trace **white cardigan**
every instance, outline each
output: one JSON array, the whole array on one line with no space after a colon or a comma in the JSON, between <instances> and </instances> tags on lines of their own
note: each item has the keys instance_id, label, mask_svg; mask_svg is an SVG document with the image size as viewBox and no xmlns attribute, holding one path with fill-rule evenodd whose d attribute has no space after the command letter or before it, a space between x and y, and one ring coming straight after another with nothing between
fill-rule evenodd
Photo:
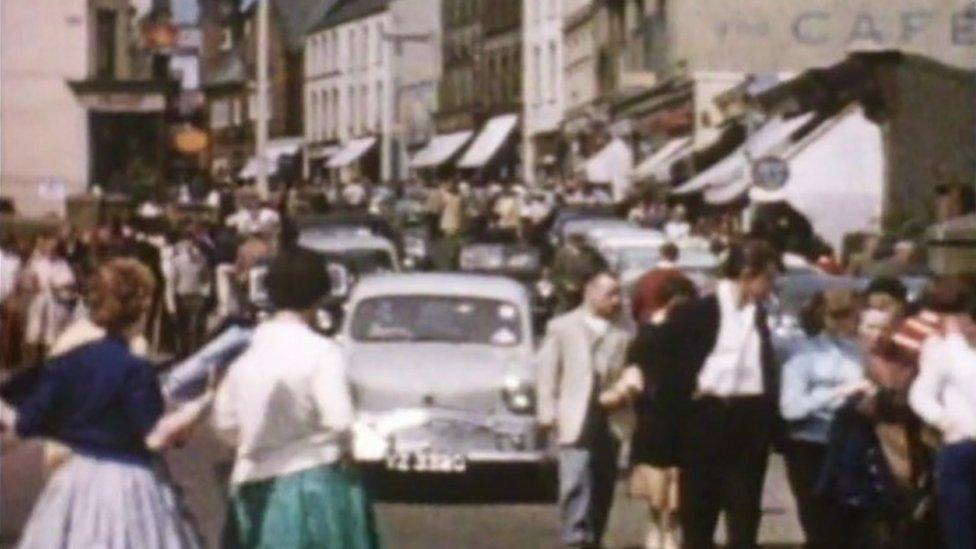
<instances>
[{"instance_id":1,"label":"white cardigan","mask_svg":"<svg viewBox=\"0 0 976 549\"><path fill-rule=\"evenodd\" d=\"M313 331L296 314L280 313L256 328L250 347L230 367L226 377L220 384L215 401L213 419L215 428L236 443L236 460L231 480L235 485L282 476L337 462L342 455L344 438L353 423L353 411L343 352L337 344Z\"/></svg>"},{"instance_id":2,"label":"white cardigan","mask_svg":"<svg viewBox=\"0 0 976 549\"><path fill-rule=\"evenodd\" d=\"M920 360L920 372L910 390L909 405L921 418L941 431L949 444L966 440L976 440L976 352L960 334L951 334L944 338L931 338L923 345Z\"/></svg>"}]
</instances>

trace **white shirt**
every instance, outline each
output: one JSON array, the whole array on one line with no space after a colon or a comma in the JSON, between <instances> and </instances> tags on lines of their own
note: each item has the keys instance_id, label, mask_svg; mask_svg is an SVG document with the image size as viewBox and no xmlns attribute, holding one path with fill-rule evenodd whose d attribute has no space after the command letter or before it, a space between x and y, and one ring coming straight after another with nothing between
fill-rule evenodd
<instances>
[{"instance_id":1,"label":"white shirt","mask_svg":"<svg viewBox=\"0 0 976 549\"><path fill-rule=\"evenodd\" d=\"M337 462L341 456L340 435L350 430L353 420L353 409L343 353L337 344L314 332L294 313L280 313L256 328L250 347L230 367L227 376L221 383L215 400L213 420L216 429L236 442L236 459L231 479L234 484L282 476Z\"/></svg>"},{"instance_id":2,"label":"white shirt","mask_svg":"<svg viewBox=\"0 0 976 549\"><path fill-rule=\"evenodd\" d=\"M0 249L0 302L6 299L14 290L20 275L22 263L18 256Z\"/></svg>"},{"instance_id":3,"label":"white shirt","mask_svg":"<svg viewBox=\"0 0 976 549\"><path fill-rule=\"evenodd\" d=\"M664 231L668 239L672 241L682 240L690 236L691 232L691 227L689 223L684 221L671 221L665 224Z\"/></svg>"},{"instance_id":4,"label":"white shirt","mask_svg":"<svg viewBox=\"0 0 976 549\"><path fill-rule=\"evenodd\" d=\"M280 223L280 217L277 212L269 208L263 208L259 210L253 210L243 209L228 217L226 221L227 225L234 228L242 235L252 235L272 230Z\"/></svg>"},{"instance_id":5,"label":"white shirt","mask_svg":"<svg viewBox=\"0 0 976 549\"><path fill-rule=\"evenodd\" d=\"M976 350L959 334L950 334L944 338L931 337L923 344L920 355L920 372L910 389L909 402L912 409L924 420L942 431L946 441L950 443L966 440L976 440Z\"/></svg>"},{"instance_id":6,"label":"white shirt","mask_svg":"<svg viewBox=\"0 0 976 549\"><path fill-rule=\"evenodd\" d=\"M722 397L761 395L763 391L763 378L761 362L761 344L759 332L756 325L756 305L752 303L740 307L739 300L739 287L734 281L722 280L715 287L720 309L719 331L714 349L707 358L698 377L698 391L706 395Z\"/></svg>"},{"instance_id":7,"label":"white shirt","mask_svg":"<svg viewBox=\"0 0 976 549\"><path fill-rule=\"evenodd\" d=\"M37 283L39 291L43 293L49 293L62 288L70 286L75 282L74 274L66 261L60 258L46 256L39 254L35 254L28 263L26 268L29 275L34 276Z\"/></svg>"}]
</instances>

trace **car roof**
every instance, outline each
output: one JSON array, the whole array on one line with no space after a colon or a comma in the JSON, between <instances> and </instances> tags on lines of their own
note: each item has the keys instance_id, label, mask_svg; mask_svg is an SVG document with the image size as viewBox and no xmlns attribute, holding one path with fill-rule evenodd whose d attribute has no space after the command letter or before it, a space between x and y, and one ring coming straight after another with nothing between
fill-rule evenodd
<instances>
[{"instance_id":1,"label":"car roof","mask_svg":"<svg viewBox=\"0 0 976 549\"><path fill-rule=\"evenodd\" d=\"M300 247L317 252L339 252L354 249L369 249L389 251L395 249L394 243L385 238L373 235L334 235L326 231L319 232L314 230L301 232L298 242Z\"/></svg>"},{"instance_id":2,"label":"car roof","mask_svg":"<svg viewBox=\"0 0 976 549\"><path fill-rule=\"evenodd\" d=\"M387 295L423 295L480 297L520 303L528 299L523 285L507 277L464 273L407 273L403 274L386 274L373 276L360 281L351 295L354 300Z\"/></svg>"}]
</instances>

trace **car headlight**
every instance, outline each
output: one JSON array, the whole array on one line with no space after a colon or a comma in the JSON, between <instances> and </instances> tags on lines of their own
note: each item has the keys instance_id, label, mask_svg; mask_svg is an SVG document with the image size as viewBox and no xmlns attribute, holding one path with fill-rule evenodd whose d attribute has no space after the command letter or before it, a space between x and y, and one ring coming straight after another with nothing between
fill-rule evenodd
<instances>
[{"instance_id":1,"label":"car headlight","mask_svg":"<svg viewBox=\"0 0 976 549\"><path fill-rule=\"evenodd\" d=\"M508 409L513 412L521 414L530 413L534 410L535 402L535 394L534 389L531 384L515 375L509 375L504 379L503 399Z\"/></svg>"}]
</instances>

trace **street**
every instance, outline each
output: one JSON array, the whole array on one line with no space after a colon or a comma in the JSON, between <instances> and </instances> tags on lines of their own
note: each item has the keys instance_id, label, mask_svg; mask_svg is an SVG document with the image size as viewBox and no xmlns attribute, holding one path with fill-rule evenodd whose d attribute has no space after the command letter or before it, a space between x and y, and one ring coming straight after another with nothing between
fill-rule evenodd
<instances>
[{"instance_id":1,"label":"street","mask_svg":"<svg viewBox=\"0 0 976 549\"><path fill-rule=\"evenodd\" d=\"M411 482L405 489L382 499L377 506L378 518L386 547L393 549L463 548L472 549L559 547L558 510L553 503L532 501L517 503L481 498L474 492L460 499L429 494L429 486ZM224 517L224 499L215 474L227 453L208 433L202 432L186 447L168 455L172 475L184 491L184 496L210 548L217 548ZM4 483L2 494L2 548L13 547L17 529L26 518L39 486L38 445L28 442L3 456L1 473ZM772 462L767 480L761 540L764 546L788 547L798 545L800 535L781 461L777 456ZM628 498L622 482L618 488L606 540L606 547L617 549L642 547L644 506Z\"/></svg>"}]
</instances>

